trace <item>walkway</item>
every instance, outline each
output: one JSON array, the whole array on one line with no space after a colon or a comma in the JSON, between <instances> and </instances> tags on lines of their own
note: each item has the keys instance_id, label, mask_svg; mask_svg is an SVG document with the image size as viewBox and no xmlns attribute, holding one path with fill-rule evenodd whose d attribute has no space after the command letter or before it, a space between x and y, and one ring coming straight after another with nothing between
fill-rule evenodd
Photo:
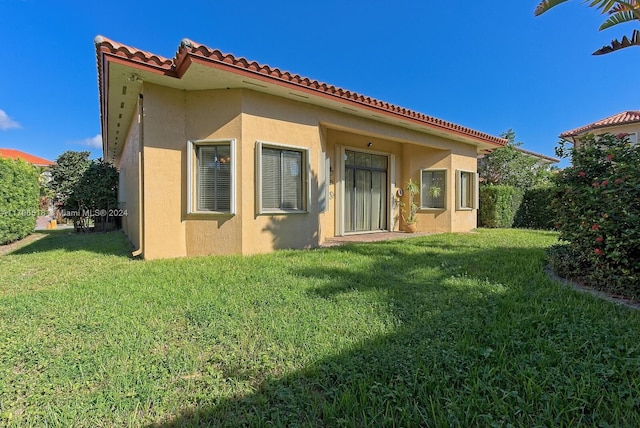
<instances>
[{"instance_id":1,"label":"walkway","mask_svg":"<svg viewBox=\"0 0 640 428\"><path fill-rule=\"evenodd\" d=\"M415 237L431 235L433 233L417 233L395 232L374 232L370 233L352 234L340 237L327 238L322 247L329 247L352 243L361 243L394 240L413 238Z\"/></svg>"}]
</instances>

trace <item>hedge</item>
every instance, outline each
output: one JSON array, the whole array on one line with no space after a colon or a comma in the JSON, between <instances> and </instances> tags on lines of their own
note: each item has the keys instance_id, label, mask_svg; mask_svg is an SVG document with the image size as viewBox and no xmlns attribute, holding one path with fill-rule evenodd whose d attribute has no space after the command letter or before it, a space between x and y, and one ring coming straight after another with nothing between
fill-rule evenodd
<instances>
[{"instance_id":1,"label":"hedge","mask_svg":"<svg viewBox=\"0 0 640 428\"><path fill-rule=\"evenodd\" d=\"M572 165L564 169L557 180L554 207L562 246L554 247L549 254L550 263L558 275L610 293L640 300L640 146L630 141L625 134L614 135L606 134L596 137L589 134L581 140L579 146L570 150Z\"/></svg>"},{"instance_id":2,"label":"hedge","mask_svg":"<svg viewBox=\"0 0 640 428\"><path fill-rule=\"evenodd\" d=\"M21 160L15 160L0 158L0 245L12 242L23 238L33 232L38 212L39 188L39 175L37 169L31 165Z\"/></svg>"},{"instance_id":3,"label":"hedge","mask_svg":"<svg viewBox=\"0 0 640 428\"><path fill-rule=\"evenodd\" d=\"M550 230L554 228L554 220L555 214L552 205L555 193L554 188L547 186L545 187L538 187L529 189L524 192L522 202L517 211L514 221L514 227L519 228L541 229Z\"/></svg>"},{"instance_id":4,"label":"hedge","mask_svg":"<svg viewBox=\"0 0 640 428\"><path fill-rule=\"evenodd\" d=\"M485 185L480 187L479 225L482 227L495 228L508 228L513 227L515 217L523 197L523 191L513 186L497 185Z\"/></svg>"}]
</instances>

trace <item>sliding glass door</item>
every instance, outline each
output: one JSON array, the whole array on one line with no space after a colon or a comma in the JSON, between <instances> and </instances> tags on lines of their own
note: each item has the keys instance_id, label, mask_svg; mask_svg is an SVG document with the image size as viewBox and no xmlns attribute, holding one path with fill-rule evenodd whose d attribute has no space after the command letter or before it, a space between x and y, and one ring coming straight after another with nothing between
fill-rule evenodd
<instances>
[{"instance_id":1,"label":"sliding glass door","mask_svg":"<svg viewBox=\"0 0 640 428\"><path fill-rule=\"evenodd\" d=\"M344 207L345 219L345 233L353 232L387 230L387 171L388 157L384 156L350 151L345 151L345 202Z\"/></svg>"}]
</instances>

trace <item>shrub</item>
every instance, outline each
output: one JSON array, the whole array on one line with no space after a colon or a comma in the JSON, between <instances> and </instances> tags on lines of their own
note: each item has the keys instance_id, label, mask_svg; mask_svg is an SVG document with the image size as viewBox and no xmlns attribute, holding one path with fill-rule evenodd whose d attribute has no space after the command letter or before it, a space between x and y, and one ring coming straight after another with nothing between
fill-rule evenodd
<instances>
[{"instance_id":1,"label":"shrub","mask_svg":"<svg viewBox=\"0 0 640 428\"><path fill-rule=\"evenodd\" d=\"M551 205L554 198L555 189L549 186L532 188L525 191L520 205L517 211L514 221L514 227L520 228L543 229L550 230L554 228L554 213Z\"/></svg>"},{"instance_id":2,"label":"shrub","mask_svg":"<svg viewBox=\"0 0 640 428\"><path fill-rule=\"evenodd\" d=\"M500 185L485 185L480 188L479 226L483 227L496 228L509 228L513 226L516 213L522 201L523 194L522 190L512 186Z\"/></svg>"},{"instance_id":3,"label":"shrub","mask_svg":"<svg viewBox=\"0 0 640 428\"><path fill-rule=\"evenodd\" d=\"M73 194L73 198L76 202L80 211L84 210L89 212L92 217L97 221L99 216L104 230L105 221L108 221L110 211L117 207L117 197L118 175L117 169L112 165L99 159L92 162L76 185ZM87 221L83 218L82 225Z\"/></svg>"},{"instance_id":4,"label":"shrub","mask_svg":"<svg viewBox=\"0 0 640 428\"><path fill-rule=\"evenodd\" d=\"M0 158L0 244L4 244L18 240L30 234L34 229L38 212L39 186L39 175L37 169L22 160L13 160Z\"/></svg>"},{"instance_id":5,"label":"shrub","mask_svg":"<svg viewBox=\"0 0 640 428\"><path fill-rule=\"evenodd\" d=\"M109 214L117 205L117 195L118 175L117 168L101 159L95 160L89 160L90 153L86 151L81 152L67 151L58 158L55 165L52 169L52 181L48 184L56 196L56 204L65 217L73 219L75 226L84 230L92 220L100 219L102 224L109 221Z\"/></svg>"},{"instance_id":6,"label":"shrub","mask_svg":"<svg viewBox=\"0 0 640 428\"><path fill-rule=\"evenodd\" d=\"M586 284L599 289L633 298L640 298L640 147L629 142L625 135L616 136L608 134L596 137L589 135L583 138L575 148L567 151L572 157L572 166L565 169L558 177L553 204L557 220L556 226L560 233L560 240L565 242L567 249L560 251L552 251L549 256L551 264L561 276L579 279ZM561 145L560 152L565 150Z\"/></svg>"}]
</instances>

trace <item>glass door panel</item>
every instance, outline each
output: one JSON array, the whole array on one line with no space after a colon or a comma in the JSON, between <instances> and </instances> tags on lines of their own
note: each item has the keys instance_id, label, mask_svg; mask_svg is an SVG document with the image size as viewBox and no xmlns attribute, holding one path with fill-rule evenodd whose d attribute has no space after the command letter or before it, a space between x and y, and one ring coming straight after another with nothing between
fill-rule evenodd
<instances>
[{"instance_id":1,"label":"glass door panel","mask_svg":"<svg viewBox=\"0 0 640 428\"><path fill-rule=\"evenodd\" d=\"M387 224L387 156L346 151L345 163L344 231L348 233L353 232L386 230Z\"/></svg>"}]
</instances>

